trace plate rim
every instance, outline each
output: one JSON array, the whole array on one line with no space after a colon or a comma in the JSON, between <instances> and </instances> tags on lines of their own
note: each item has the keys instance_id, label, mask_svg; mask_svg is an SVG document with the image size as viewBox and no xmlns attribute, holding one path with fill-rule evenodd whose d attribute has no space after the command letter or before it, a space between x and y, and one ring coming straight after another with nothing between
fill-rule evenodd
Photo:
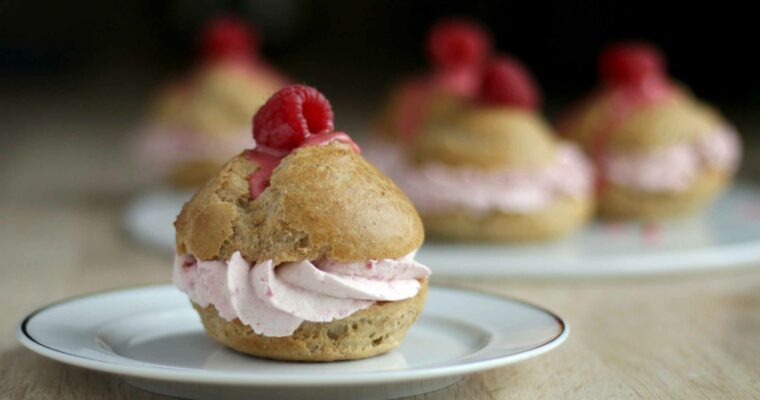
<instances>
[{"instance_id":1,"label":"plate rim","mask_svg":"<svg viewBox=\"0 0 760 400\"><path fill-rule=\"evenodd\" d=\"M148 363L144 365L132 365L95 359L71 353L45 345L33 337L27 330L27 324L37 315L46 310L93 296L144 289L174 288L172 284L160 283L102 290L69 297L48 304L38 308L25 316L17 325L16 336L23 346L37 354L70 365L127 377L158 381L235 386L276 387L285 385L303 387L330 386L353 386L363 384L384 384L396 382L404 382L460 376L513 364L549 352L565 342L570 332L570 326L561 316L543 307L514 297L479 291L456 285L431 284L431 288L451 290L498 300L518 303L543 313L555 320L559 329L558 333L550 339L529 349L507 356L501 356L462 364L434 367L425 367L414 370L398 371L381 371L361 373L343 377L336 375L310 380L303 375L259 374L244 372L205 372L195 369L185 369Z\"/></svg>"},{"instance_id":2,"label":"plate rim","mask_svg":"<svg viewBox=\"0 0 760 400\"><path fill-rule=\"evenodd\" d=\"M654 278L671 275L678 276L698 273L737 270L753 266L760 258L760 238L740 243L723 244L718 248L700 249L691 253L687 258L691 260L699 258L699 262L689 262L681 263L669 261L678 258L684 258L682 252L678 250L671 250L653 255L636 256L646 260L647 266L643 267L638 262L631 262L617 255L601 256L594 257L584 260L583 264L590 265L584 269L572 268L568 270L530 272L536 269L527 264L516 269L510 269L502 266L508 272L499 272L480 270L471 271L466 274L447 271L438 271L436 275L447 277L493 277L523 279L543 279L547 280L562 279L583 279L646 278ZM615 267L608 266L615 263ZM461 245L456 243L453 247Z\"/></svg>"}]
</instances>

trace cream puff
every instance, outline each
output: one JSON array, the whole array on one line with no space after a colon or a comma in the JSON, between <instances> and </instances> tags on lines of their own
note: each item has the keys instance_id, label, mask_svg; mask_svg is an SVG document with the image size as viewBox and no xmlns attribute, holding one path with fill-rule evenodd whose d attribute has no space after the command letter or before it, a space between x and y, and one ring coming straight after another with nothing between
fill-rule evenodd
<instances>
[{"instance_id":1,"label":"cream puff","mask_svg":"<svg viewBox=\"0 0 760 400\"><path fill-rule=\"evenodd\" d=\"M413 259L423 240L423 226L412 204L394 183L362 158L358 147L347 134L334 131L332 110L326 98L314 88L294 84L276 92L254 116L253 133L257 146L232 158L183 208L176 221L176 252L173 282L188 295L209 336L232 349L255 356L282 360L319 361L361 359L397 348L423 308L430 270Z\"/></svg>"},{"instance_id":2,"label":"cream puff","mask_svg":"<svg viewBox=\"0 0 760 400\"><path fill-rule=\"evenodd\" d=\"M425 43L432 68L425 74L405 81L393 92L378 125L379 135L367 147L367 158L394 179L414 202L423 219L428 234L446 239L510 241L540 240L560 236L578 227L588 218L592 205L589 195L591 171L583 155L572 145L556 141L551 129L536 111L540 96L529 74L522 65L512 57L492 56L491 39L486 30L470 21L459 19L445 19L433 26Z\"/></svg>"},{"instance_id":3,"label":"cream puff","mask_svg":"<svg viewBox=\"0 0 760 400\"><path fill-rule=\"evenodd\" d=\"M475 71L479 83L476 92L470 96L460 98L460 105L424 127L406 147L404 156L389 168L389 174L409 196L421 214L427 234L446 239L504 241L524 241L556 238L580 227L589 217L593 208L592 171L581 151L574 145L557 139L551 127L538 113L539 93L529 73L519 61L510 56L496 56L488 60L482 69Z\"/></svg>"},{"instance_id":4,"label":"cream puff","mask_svg":"<svg viewBox=\"0 0 760 400\"><path fill-rule=\"evenodd\" d=\"M642 43L620 43L603 52L598 62L602 85L590 96L569 111L559 125L559 129L564 136L580 144L595 163L598 173L598 203L601 214L606 217L651 220L691 213L703 207L729 183L737 167L741 153L741 145L738 133L717 111L696 99L682 86L671 81L667 74L662 55L652 46Z\"/></svg>"},{"instance_id":5,"label":"cream puff","mask_svg":"<svg viewBox=\"0 0 760 400\"><path fill-rule=\"evenodd\" d=\"M210 21L200 37L199 46L200 60L197 66L186 76L162 89L153 103L147 127L139 139L138 156L151 171L156 171L177 187L197 187L214 175L222 164L240 149L254 145L250 135L246 133L249 128L251 115L263 104L270 95L287 83L286 79L263 62L256 54L258 38L252 28L239 19L232 17L220 17Z\"/></svg>"}]
</instances>

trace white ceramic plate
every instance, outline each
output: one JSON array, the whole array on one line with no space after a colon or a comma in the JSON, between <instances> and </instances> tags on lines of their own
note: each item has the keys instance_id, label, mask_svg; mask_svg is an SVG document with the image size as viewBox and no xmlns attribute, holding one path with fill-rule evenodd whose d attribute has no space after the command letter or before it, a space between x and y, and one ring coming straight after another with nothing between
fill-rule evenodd
<instances>
[{"instance_id":1,"label":"white ceramic plate","mask_svg":"<svg viewBox=\"0 0 760 400\"><path fill-rule=\"evenodd\" d=\"M198 317L184 294L168 284L100 293L52 304L29 315L18 326L17 335L24 346L44 356L72 365L121 375L130 384L157 393L194 399L283 398L338 399L346 398L381 399L421 394L448 386L464 375L506 365L547 352L562 343L568 335L568 327L561 318L541 308L515 300L453 288L430 287L426 308L400 348L383 355L363 360L328 363L300 363L272 361L242 355L217 344L205 335Z\"/></svg>"},{"instance_id":2,"label":"white ceramic plate","mask_svg":"<svg viewBox=\"0 0 760 400\"><path fill-rule=\"evenodd\" d=\"M595 222L571 237L556 242L514 245L427 242L419 252L417 259L432 268L436 276L449 275L470 276L474 275L544 277L580 277L636 275L683 272L707 269L728 268L760 261L760 187L749 184L740 184L733 187L703 214L685 219L653 224ZM174 248L173 220L190 195L167 192L152 192L138 199L126 210L125 223L129 232L144 243L170 251Z\"/></svg>"},{"instance_id":3,"label":"white ceramic plate","mask_svg":"<svg viewBox=\"0 0 760 400\"><path fill-rule=\"evenodd\" d=\"M652 223L595 222L572 236L555 242L517 245L460 244L426 243L417 255L419 261L432 267L435 275L501 275L535 277L592 277L661 274L736 267L760 261L760 186L744 184L734 186L703 213L683 219Z\"/></svg>"}]
</instances>

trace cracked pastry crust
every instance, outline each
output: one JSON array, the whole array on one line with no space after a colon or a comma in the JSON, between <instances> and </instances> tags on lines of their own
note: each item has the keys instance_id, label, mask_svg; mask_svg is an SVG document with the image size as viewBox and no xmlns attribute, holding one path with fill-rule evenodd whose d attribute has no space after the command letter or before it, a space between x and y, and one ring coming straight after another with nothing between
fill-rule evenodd
<instances>
[{"instance_id":1,"label":"cracked pastry crust","mask_svg":"<svg viewBox=\"0 0 760 400\"><path fill-rule=\"evenodd\" d=\"M185 206L175 222L176 234L176 249L178 254L192 254L200 260L227 260L238 250L249 263L272 259L274 263L325 258L341 262L403 257L420 247L424 237L422 224L412 204L390 179L380 173L347 145L335 142L322 146L308 146L297 149L283 159L272 175L269 186L257 199L250 200L248 176L259 167L242 153L226 163L216 177L207 182Z\"/></svg>"}]
</instances>

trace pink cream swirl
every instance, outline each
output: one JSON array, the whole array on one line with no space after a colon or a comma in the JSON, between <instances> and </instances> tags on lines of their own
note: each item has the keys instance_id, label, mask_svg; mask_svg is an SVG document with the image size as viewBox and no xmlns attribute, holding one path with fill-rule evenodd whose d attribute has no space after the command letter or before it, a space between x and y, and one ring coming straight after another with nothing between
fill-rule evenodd
<instances>
[{"instance_id":1,"label":"pink cream swirl","mask_svg":"<svg viewBox=\"0 0 760 400\"><path fill-rule=\"evenodd\" d=\"M624 187L653 192L662 191L678 192L687 189L697 176L707 170L717 170L732 172L736 169L741 153L741 144L738 135L734 129L728 126L723 126L703 136L695 142L682 143L651 151L634 153L608 153L601 157L601 164L605 180Z\"/></svg>"},{"instance_id":2,"label":"pink cream swirl","mask_svg":"<svg viewBox=\"0 0 760 400\"><path fill-rule=\"evenodd\" d=\"M366 157L394 180L413 202L421 213L445 212L460 209L477 212L489 212L495 210L524 214L540 212L550 206L557 198L566 197L583 199L592 196L594 175L592 167L578 147L571 143L561 142L557 148L557 155L554 161L541 168L505 168L493 170L485 170L469 167L455 167L437 163L416 165L408 161L402 150L387 144L378 144L366 147Z\"/></svg>"},{"instance_id":3,"label":"pink cream swirl","mask_svg":"<svg viewBox=\"0 0 760 400\"><path fill-rule=\"evenodd\" d=\"M413 297L417 294L421 286L420 280L430 276L430 270L413 259L414 253L399 259L386 259L352 263L340 263L330 260L291 262L275 266L271 259L252 265L237 252L227 261L201 261L190 255L175 255L173 281L178 288L189 296L192 301L202 307L213 305L221 317L229 321L236 319L249 326L258 334L274 337L290 336L304 321L325 322L345 318L358 311L369 307L377 301L397 301Z\"/></svg>"}]
</instances>

